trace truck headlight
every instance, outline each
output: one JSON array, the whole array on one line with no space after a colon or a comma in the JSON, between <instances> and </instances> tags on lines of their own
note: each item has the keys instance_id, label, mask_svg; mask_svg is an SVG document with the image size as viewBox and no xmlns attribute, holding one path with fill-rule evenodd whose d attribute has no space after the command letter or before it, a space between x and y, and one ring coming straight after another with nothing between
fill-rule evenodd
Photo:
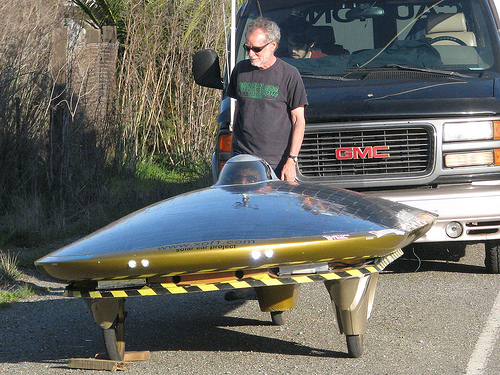
<instances>
[{"instance_id":1,"label":"truck headlight","mask_svg":"<svg viewBox=\"0 0 500 375\"><path fill-rule=\"evenodd\" d=\"M473 166L490 165L494 163L494 153L492 149L491 151L475 152L463 153L449 154L445 155L445 166L449 168Z\"/></svg>"},{"instance_id":2,"label":"truck headlight","mask_svg":"<svg viewBox=\"0 0 500 375\"><path fill-rule=\"evenodd\" d=\"M467 141L474 140L487 140L500 139L500 122L494 121L478 121L474 122L452 123L445 123L443 131L443 141L446 142Z\"/></svg>"}]
</instances>

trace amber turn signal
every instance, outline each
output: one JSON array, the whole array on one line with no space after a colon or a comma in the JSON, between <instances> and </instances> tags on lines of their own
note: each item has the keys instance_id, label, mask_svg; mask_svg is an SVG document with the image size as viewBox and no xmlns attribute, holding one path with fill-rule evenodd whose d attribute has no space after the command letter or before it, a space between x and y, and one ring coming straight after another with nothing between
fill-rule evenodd
<instances>
[{"instance_id":1,"label":"amber turn signal","mask_svg":"<svg viewBox=\"0 0 500 375\"><path fill-rule=\"evenodd\" d=\"M230 152L231 150L232 134L221 134L219 138L219 152Z\"/></svg>"},{"instance_id":2,"label":"amber turn signal","mask_svg":"<svg viewBox=\"0 0 500 375\"><path fill-rule=\"evenodd\" d=\"M493 121L493 135L494 140L500 140L500 121Z\"/></svg>"},{"instance_id":3,"label":"amber turn signal","mask_svg":"<svg viewBox=\"0 0 500 375\"><path fill-rule=\"evenodd\" d=\"M500 165L500 149L494 149L494 163L497 167L498 166Z\"/></svg>"}]
</instances>

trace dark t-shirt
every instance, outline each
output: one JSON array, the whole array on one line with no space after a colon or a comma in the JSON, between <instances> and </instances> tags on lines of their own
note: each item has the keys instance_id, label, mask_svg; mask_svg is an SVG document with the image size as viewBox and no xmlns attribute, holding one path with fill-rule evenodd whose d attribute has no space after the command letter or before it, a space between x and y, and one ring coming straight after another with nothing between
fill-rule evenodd
<instances>
[{"instance_id":1,"label":"dark t-shirt","mask_svg":"<svg viewBox=\"0 0 500 375\"><path fill-rule=\"evenodd\" d=\"M239 108L234 125L233 142L232 147L235 154L245 153L255 155L264 159L274 168L282 166L288 157L289 147L292 131L291 110L308 104L303 82L297 69L278 58L273 65L265 70L253 67L248 59L237 64L232 73L230 83L227 90L227 95L237 99Z\"/></svg>"}]
</instances>

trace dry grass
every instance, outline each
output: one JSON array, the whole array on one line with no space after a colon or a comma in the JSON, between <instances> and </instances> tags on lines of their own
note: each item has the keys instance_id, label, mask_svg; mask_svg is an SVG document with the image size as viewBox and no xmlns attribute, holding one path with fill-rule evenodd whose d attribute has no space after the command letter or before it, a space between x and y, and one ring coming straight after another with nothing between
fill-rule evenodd
<instances>
[{"instance_id":1,"label":"dry grass","mask_svg":"<svg viewBox=\"0 0 500 375\"><path fill-rule=\"evenodd\" d=\"M0 2L0 176L0 195L5 205L5 199L18 192L33 192L39 183L39 178L44 175L40 167L46 157L45 143L48 130L48 117L50 105L51 79L49 73L50 43L51 33L55 26L54 19L58 18L59 10L45 1L37 0L10 0Z\"/></svg>"},{"instance_id":2,"label":"dry grass","mask_svg":"<svg viewBox=\"0 0 500 375\"><path fill-rule=\"evenodd\" d=\"M18 268L18 263L17 256L7 252L8 253L0 252L0 285L10 283L15 281L22 277L22 272Z\"/></svg>"},{"instance_id":3,"label":"dry grass","mask_svg":"<svg viewBox=\"0 0 500 375\"><path fill-rule=\"evenodd\" d=\"M173 1L131 2L126 22L127 38L119 78L119 100L124 128L124 147L128 156L146 158L156 155L165 155L173 163L195 164L206 158L212 149L216 127L215 119L219 104L219 93L197 86L191 77L191 59L195 51L202 48L223 48L223 16L220 3L206 0L198 2L182 0Z\"/></svg>"},{"instance_id":4,"label":"dry grass","mask_svg":"<svg viewBox=\"0 0 500 375\"><path fill-rule=\"evenodd\" d=\"M34 294L33 288L29 285L23 282L19 281L23 276L23 274L18 267L19 263L17 256L8 252L2 252L0 249L0 310L9 307L9 303L28 297Z\"/></svg>"},{"instance_id":5,"label":"dry grass","mask_svg":"<svg viewBox=\"0 0 500 375\"><path fill-rule=\"evenodd\" d=\"M54 29L68 26L69 17L82 26L73 9L62 6L63 0L1 0L0 5L0 243L7 238L23 237L21 246L28 246L44 238L40 233L57 230L67 231L70 223L83 222L84 232L112 219L110 203L126 201L131 192L113 188L126 179L139 196L145 189L137 166L151 165L164 170L175 170L185 180L201 178L208 182L210 153L213 147L220 92L196 86L191 75L191 57L196 50L209 47L221 50L224 42L221 3L212 1L170 0L123 0L126 7L123 16L128 32L126 42L121 48L117 67L114 96L103 120L89 121L77 113L78 108L85 109L80 99L89 96L88 92L71 92L72 86L63 90L66 100L59 101L61 92L55 82L63 71L71 77L79 63L70 59L60 70L53 70ZM51 126L51 117L61 112L65 125L59 130ZM164 195L155 192L172 190L155 185L151 198ZM173 181L158 181L165 186ZM136 200L148 202L148 197Z\"/></svg>"}]
</instances>

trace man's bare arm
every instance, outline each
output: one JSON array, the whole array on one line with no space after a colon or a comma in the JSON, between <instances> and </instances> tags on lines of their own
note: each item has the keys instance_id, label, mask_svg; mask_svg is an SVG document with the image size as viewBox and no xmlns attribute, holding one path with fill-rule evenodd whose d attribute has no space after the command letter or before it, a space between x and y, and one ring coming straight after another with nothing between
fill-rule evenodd
<instances>
[{"instance_id":1,"label":"man's bare arm","mask_svg":"<svg viewBox=\"0 0 500 375\"><path fill-rule=\"evenodd\" d=\"M290 149L290 155L298 156L303 141L306 122L305 121L305 108L303 105L292 110L291 113L293 127L292 134ZM295 161L290 158L288 158L282 170L281 175L281 179L285 181L294 181L296 177L296 165Z\"/></svg>"}]
</instances>

